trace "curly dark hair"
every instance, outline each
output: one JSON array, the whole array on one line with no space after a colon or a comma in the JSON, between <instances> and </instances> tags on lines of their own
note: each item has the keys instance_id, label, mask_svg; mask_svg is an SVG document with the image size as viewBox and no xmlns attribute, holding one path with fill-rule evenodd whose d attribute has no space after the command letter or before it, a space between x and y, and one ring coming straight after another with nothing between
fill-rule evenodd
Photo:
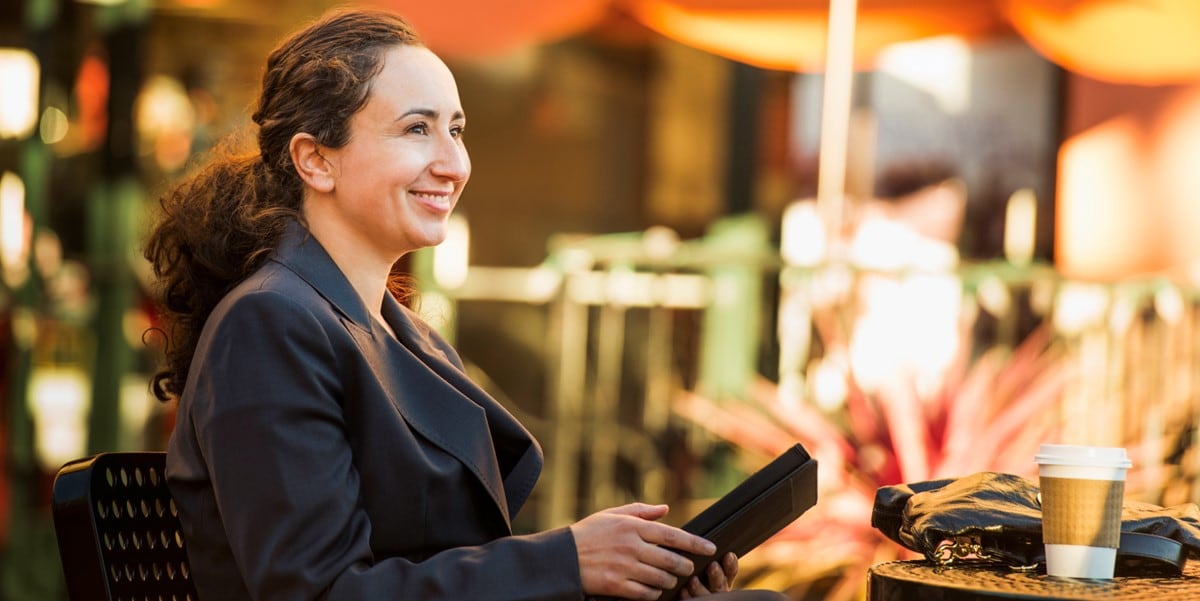
<instances>
[{"instance_id":1,"label":"curly dark hair","mask_svg":"<svg viewBox=\"0 0 1200 601\"><path fill-rule=\"evenodd\" d=\"M290 157L290 141L296 133L310 133L324 147L342 147L350 140L349 119L367 103L373 80L381 70L385 50L400 45L423 45L414 30L397 14L373 9L339 9L329 13L284 40L268 57L257 107L252 118L257 127L257 152L237 152L228 144L219 145L207 162L160 199L161 212L147 239L144 254L152 264L157 281L156 300L166 319L165 367L154 375L150 384L156 397L165 401L182 393L202 328L214 307L226 293L260 267L275 249L289 221L302 219L303 186ZM396 278L388 283L391 294L403 299L403 283Z\"/></svg>"}]
</instances>

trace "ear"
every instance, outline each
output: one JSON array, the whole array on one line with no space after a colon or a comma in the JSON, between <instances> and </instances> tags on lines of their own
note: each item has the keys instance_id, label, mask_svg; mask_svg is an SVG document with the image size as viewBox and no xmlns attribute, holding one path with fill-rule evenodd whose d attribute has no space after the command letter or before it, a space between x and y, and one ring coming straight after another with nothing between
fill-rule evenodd
<instances>
[{"instance_id":1,"label":"ear","mask_svg":"<svg viewBox=\"0 0 1200 601\"><path fill-rule=\"evenodd\" d=\"M297 133L292 138L289 146L290 156L299 176L307 186L319 192L327 193L333 190L336 179L333 165L321 152L321 146L311 134L305 133Z\"/></svg>"}]
</instances>

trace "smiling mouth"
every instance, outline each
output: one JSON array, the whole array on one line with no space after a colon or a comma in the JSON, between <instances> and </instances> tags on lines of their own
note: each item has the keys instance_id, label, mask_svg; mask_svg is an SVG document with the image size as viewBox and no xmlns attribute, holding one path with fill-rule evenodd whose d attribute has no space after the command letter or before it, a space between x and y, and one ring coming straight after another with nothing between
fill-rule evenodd
<instances>
[{"instance_id":1,"label":"smiling mouth","mask_svg":"<svg viewBox=\"0 0 1200 601\"><path fill-rule=\"evenodd\" d=\"M446 193L410 192L412 196L423 203L438 208L447 209L451 206L452 198L452 194Z\"/></svg>"}]
</instances>

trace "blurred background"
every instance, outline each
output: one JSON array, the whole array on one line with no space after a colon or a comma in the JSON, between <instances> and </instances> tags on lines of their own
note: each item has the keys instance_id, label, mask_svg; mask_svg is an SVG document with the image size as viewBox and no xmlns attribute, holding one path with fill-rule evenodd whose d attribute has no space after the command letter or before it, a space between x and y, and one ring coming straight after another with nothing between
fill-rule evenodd
<instances>
[{"instance_id":1,"label":"blurred background","mask_svg":"<svg viewBox=\"0 0 1200 601\"><path fill-rule=\"evenodd\" d=\"M1197 499L1200 331L1200 4L1186 0L512 0L370 0L404 14L455 72L469 121L474 172L446 243L404 260L420 290L415 307L458 346L474 375L534 431L548 454L542 481L515 525L522 531L563 525L598 508L634 500L672 503L679 523L780 451L800 441L821 461L821 501L816 508L742 560L741 585L775 587L798 599L861 599L868 565L906 555L868 525L876 487L989 470L1032 476L1034 449L1043 441L1127 446L1134 458L1128 496L1168 506ZM334 5L326 0L4 0L0 5L0 494L0 601L66 599L49 510L53 474L66 460L108 450L165 449L174 407L151 399L147 384L162 349L141 240L159 194L220 139L246 130L266 54L283 35Z\"/></svg>"}]
</instances>

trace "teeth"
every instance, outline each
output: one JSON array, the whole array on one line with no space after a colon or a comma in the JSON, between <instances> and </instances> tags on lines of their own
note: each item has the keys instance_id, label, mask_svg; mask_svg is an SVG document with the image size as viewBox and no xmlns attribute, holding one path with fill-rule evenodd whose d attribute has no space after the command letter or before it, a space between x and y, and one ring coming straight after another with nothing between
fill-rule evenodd
<instances>
[{"instance_id":1,"label":"teeth","mask_svg":"<svg viewBox=\"0 0 1200 601\"><path fill-rule=\"evenodd\" d=\"M448 205L450 201L450 196L445 194L414 193L411 195L442 205Z\"/></svg>"}]
</instances>

